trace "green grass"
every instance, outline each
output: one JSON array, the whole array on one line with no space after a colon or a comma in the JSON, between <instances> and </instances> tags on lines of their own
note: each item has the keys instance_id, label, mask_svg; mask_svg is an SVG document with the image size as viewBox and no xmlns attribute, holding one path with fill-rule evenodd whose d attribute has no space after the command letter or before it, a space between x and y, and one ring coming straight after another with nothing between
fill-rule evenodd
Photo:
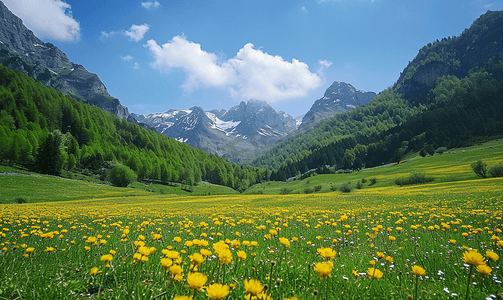
<instances>
[{"instance_id":1,"label":"green grass","mask_svg":"<svg viewBox=\"0 0 503 300\"><path fill-rule=\"evenodd\" d=\"M4 166L0 166L0 173L15 173L18 175L0 175L0 204L14 203L19 197L30 203L52 201L85 200L90 199L157 195L155 194L192 196L211 195L238 194L238 192L228 187L204 183L199 183L191 192L184 190L182 185L177 183L171 185L155 184L149 184L140 182L136 182L125 188L115 187L100 181L96 178L78 173L64 174L67 178L44 175Z\"/></svg>"},{"instance_id":2,"label":"green grass","mask_svg":"<svg viewBox=\"0 0 503 300\"><path fill-rule=\"evenodd\" d=\"M366 189L378 187L396 187L395 180L402 177L409 176L412 172L421 171L430 177L434 177L433 183L470 180L478 178L471 169L470 164L478 160L482 160L487 163L489 167L498 163L503 162L503 139L498 139L474 146L464 148L450 149L442 154L436 154L432 156L421 157L416 153L410 154L399 164L389 166L366 169L347 174L323 174L300 180L289 182L267 182L255 185L244 192L247 194L280 194L281 188L287 188L294 194L302 194L307 187L322 186L320 193L332 191L332 186L338 187L344 184L350 183L351 188L355 189L357 181L361 181L364 177L367 181L361 188ZM370 178L376 178L377 181L375 185L370 186Z\"/></svg>"},{"instance_id":3,"label":"green grass","mask_svg":"<svg viewBox=\"0 0 503 300\"><path fill-rule=\"evenodd\" d=\"M282 189L287 189L292 194L304 194L306 190L314 190L316 186L321 186L321 190L315 193L330 193L335 191L340 194L339 187L348 183L352 191L348 194L356 193L356 182L366 179L362 186L362 190L386 187L401 188L395 185L395 179L407 176L413 172L420 171L435 180L429 184L447 182L473 180L479 178L472 172L470 164L478 160L482 160L487 163L489 167L503 161L503 138L471 147L449 150L443 154L436 154L432 156L422 157L417 154L412 154L406 157L400 164L396 165L367 169L346 174L325 174L290 182L267 182L254 185L244 192L244 194L280 195ZM192 192L184 190L181 184L164 185L157 183L152 184L139 182L133 183L127 188L119 188L104 184L97 178L79 173L63 173L64 178L44 175L0 165L0 172L21 173L25 175L0 175L0 203L14 203L18 198L22 198L29 202L59 201L122 197L157 195L177 195L192 196L215 195L227 195L238 194L238 192L228 187L210 184L204 182L194 186ZM375 185L370 184L371 177L377 180Z\"/></svg>"}]
</instances>

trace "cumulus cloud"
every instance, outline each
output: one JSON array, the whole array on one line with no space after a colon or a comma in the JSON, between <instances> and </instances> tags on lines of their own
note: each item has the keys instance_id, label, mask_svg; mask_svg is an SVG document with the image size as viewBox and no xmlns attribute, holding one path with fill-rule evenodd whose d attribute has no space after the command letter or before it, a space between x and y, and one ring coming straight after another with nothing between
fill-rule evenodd
<instances>
[{"instance_id":1,"label":"cumulus cloud","mask_svg":"<svg viewBox=\"0 0 503 300\"><path fill-rule=\"evenodd\" d=\"M171 41L160 46L153 40L149 40L145 47L149 49L154 59L150 66L162 72L166 72L174 68L181 68L187 73L187 79L182 86L186 91L190 91L200 86L211 87L227 88L233 97L248 99L261 99L272 103L307 96L309 91L316 89L321 85L322 79L315 73L311 73L307 64L294 59L290 62L285 60L280 56L274 56L255 48L253 44L249 43L239 50L235 57L222 62L218 58L214 53L209 53L201 49L201 45L190 41L181 36L175 36Z\"/></svg>"},{"instance_id":2,"label":"cumulus cloud","mask_svg":"<svg viewBox=\"0 0 503 300\"><path fill-rule=\"evenodd\" d=\"M154 2L150 1L148 2L141 2L141 6L147 9L154 9L159 7L162 5L157 1Z\"/></svg>"},{"instance_id":3,"label":"cumulus cloud","mask_svg":"<svg viewBox=\"0 0 503 300\"><path fill-rule=\"evenodd\" d=\"M139 63L138 62L134 62L133 66L133 70L134 69L136 70L140 68Z\"/></svg>"},{"instance_id":4,"label":"cumulus cloud","mask_svg":"<svg viewBox=\"0 0 503 300\"><path fill-rule=\"evenodd\" d=\"M36 36L42 39L51 39L59 41L71 41L78 40L80 36L80 24L73 18L70 5L60 0L3 0L3 2L12 12L23 20L24 25L34 32Z\"/></svg>"},{"instance_id":5,"label":"cumulus cloud","mask_svg":"<svg viewBox=\"0 0 503 300\"><path fill-rule=\"evenodd\" d=\"M128 31L125 31L125 35L129 37L130 39L131 40L137 42L143 39L144 36L149 29L150 28L149 25L145 24L141 25L136 25L134 23Z\"/></svg>"},{"instance_id":6,"label":"cumulus cloud","mask_svg":"<svg viewBox=\"0 0 503 300\"><path fill-rule=\"evenodd\" d=\"M122 35L128 37L129 37L130 42L131 41L137 42L143 39L146 33L150 28L149 24L137 25L133 24L129 30L109 31L111 32L101 31L101 33L100 40L104 41L105 40L113 37L116 35Z\"/></svg>"},{"instance_id":7,"label":"cumulus cloud","mask_svg":"<svg viewBox=\"0 0 503 300\"><path fill-rule=\"evenodd\" d=\"M319 60L319 64L323 67L329 68L327 67L330 67L333 63L333 62L325 60Z\"/></svg>"},{"instance_id":8,"label":"cumulus cloud","mask_svg":"<svg viewBox=\"0 0 503 300\"><path fill-rule=\"evenodd\" d=\"M121 56L121 59L124 61L129 61L133 60L134 57L130 55L125 55L127 56Z\"/></svg>"},{"instance_id":9,"label":"cumulus cloud","mask_svg":"<svg viewBox=\"0 0 503 300\"><path fill-rule=\"evenodd\" d=\"M185 70L188 76L187 81L182 85L185 90L189 91L202 85L206 87L223 87L236 83L236 72L229 63L225 62L221 64L217 64L217 55L202 50L200 45L186 40L186 38L181 36L175 36L171 41L160 46L153 40L149 40L145 46L149 49L155 60L150 66L161 71L167 71L173 68L181 68Z\"/></svg>"}]
</instances>

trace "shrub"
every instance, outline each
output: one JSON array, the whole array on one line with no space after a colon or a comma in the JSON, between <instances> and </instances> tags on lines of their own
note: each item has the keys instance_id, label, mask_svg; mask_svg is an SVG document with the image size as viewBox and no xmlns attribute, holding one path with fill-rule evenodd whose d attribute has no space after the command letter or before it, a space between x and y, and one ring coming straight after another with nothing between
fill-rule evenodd
<instances>
[{"instance_id":1,"label":"shrub","mask_svg":"<svg viewBox=\"0 0 503 300\"><path fill-rule=\"evenodd\" d=\"M366 178L362 178L361 181L361 183L366 183L367 181L367 179Z\"/></svg>"},{"instance_id":2,"label":"shrub","mask_svg":"<svg viewBox=\"0 0 503 300\"><path fill-rule=\"evenodd\" d=\"M421 184L433 181L435 179L432 177L428 177L424 172L418 171L416 171L411 173L408 177L397 178L395 181L396 184L401 186L406 185Z\"/></svg>"},{"instance_id":3,"label":"shrub","mask_svg":"<svg viewBox=\"0 0 503 300\"><path fill-rule=\"evenodd\" d=\"M372 178L371 177L369 186L376 184L376 178Z\"/></svg>"},{"instance_id":4,"label":"shrub","mask_svg":"<svg viewBox=\"0 0 503 300\"><path fill-rule=\"evenodd\" d=\"M307 194L314 193L314 188L310 187L307 187L304 189L304 193Z\"/></svg>"},{"instance_id":5,"label":"shrub","mask_svg":"<svg viewBox=\"0 0 503 300\"><path fill-rule=\"evenodd\" d=\"M131 183L135 182L137 180L137 176L133 170L132 170L128 167L120 164L116 164L111 168L108 178L109 176L109 181L115 186L122 187L126 187Z\"/></svg>"},{"instance_id":6,"label":"shrub","mask_svg":"<svg viewBox=\"0 0 503 300\"><path fill-rule=\"evenodd\" d=\"M290 194L293 190L289 188L285 187L281 188L279 193L282 194Z\"/></svg>"},{"instance_id":7,"label":"shrub","mask_svg":"<svg viewBox=\"0 0 503 300\"><path fill-rule=\"evenodd\" d=\"M480 160L476 162L471 164L471 167L474 173L479 176L483 178L486 178L487 176L487 164Z\"/></svg>"},{"instance_id":8,"label":"shrub","mask_svg":"<svg viewBox=\"0 0 503 300\"><path fill-rule=\"evenodd\" d=\"M339 189L340 191L344 193L348 193L351 192L351 188L349 184L344 184L340 186Z\"/></svg>"},{"instance_id":9,"label":"shrub","mask_svg":"<svg viewBox=\"0 0 503 300\"><path fill-rule=\"evenodd\" d=\"M425 157L427 155L427 151L423 148L422 148L419 153L419 154L421 157Z\"/></svg>"},{"instance_id":10,"label":"shrub","mask_svg":"<svg viewBox=\"0 0 503 300\"><path fill-rule=\"evenodd\" d=\"M27 200L21 197L17 197L19 198L16 198L15 202L19 204L26 203L27 203Z\"/></svg>"},{"instance_id":11,"label":"shrub","mask_svg":"<svg viewBox=\"0 0 503 300\"><path fill-rule=\"evenodd\" d=\"M332 191L337 191L338 188L334 185L331 185L330 188Z\"/></svg>"},{"instance_id":12,"label":"shrub","mask_svg":"<svg viewBox=\"0 0 503 300\"><path fill-rule=\"evenodd\" d=\"M360 181L359 180L356 184L356 188L359 189L361 189L363 186L362 182Z\"/></svg>"},{"instance_id":13,"label":"shrub","mask_svg":"<svg viewBox=\"0 0 503 300\"><path fill-rule=\"evenodd\" d=\"M503 177L503 164L500 163L500 164L493 166L488 170L488 172L493 178L498 177Z\"/></svg>"},{"instance_id":14,"label":"shrub","mask_svg":"<svg viewBox=\"0 0 503 300\"><path fill-rule=\"evenodd\" d=\"M443 154L446 150L447 152L447 148L445 147L439 147L435 152L439 154Z\"/></svg>"},{"instance_id":15,"label":"shrub","mask_svg":"<svg viewBox=\"0 0 503 300\"><path fill-rule=\"evenodd\" d=\"M322 187L321 185L317 185L314 187L314 191L317 192L321 191Z\"/></svg>"}]
</instances>

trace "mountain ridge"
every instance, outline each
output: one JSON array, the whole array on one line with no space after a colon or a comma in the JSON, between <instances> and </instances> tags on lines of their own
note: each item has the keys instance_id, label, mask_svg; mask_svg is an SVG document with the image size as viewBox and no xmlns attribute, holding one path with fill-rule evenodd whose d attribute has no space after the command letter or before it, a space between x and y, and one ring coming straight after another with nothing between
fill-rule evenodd
<instances>
[{"instance_id":1,"label":"mountain ridge","mask_svg":"<svg viewBox=\"0 0 503 300\"><path fill-rule=\"evenodd\" d=\"M25 26L20 18L16 16L0 0L0 63L12 69L16 69L40 82L45 86L53 88L77 99L97 106L114 115L134 122L130 116L128 108L122 105L118 99L111 96L97 75L89 72L81 65L70 61L65 53L49 42L45 43L38 38Z\"/></svg>"},{"instance_id":2,"label":"mountain ridge","mask_svg":"<svg viewBox=\"0 0 503 300\"><path fill-rule=\"evenodd\" d=\"M214 109L210 111L205 111L200 107L196 106L189 109L171 109L163 113L153 113L146 115L136 114L131 115L139 121L153 127L156 132L189 144L208 152L226 157L233 161L250 158L263 148L280 139L297 129L297 122L288 114L284 112L277 113L266 101L255 100L243 101L227 110L223 109Z\"/></svg>"}]
</instances>

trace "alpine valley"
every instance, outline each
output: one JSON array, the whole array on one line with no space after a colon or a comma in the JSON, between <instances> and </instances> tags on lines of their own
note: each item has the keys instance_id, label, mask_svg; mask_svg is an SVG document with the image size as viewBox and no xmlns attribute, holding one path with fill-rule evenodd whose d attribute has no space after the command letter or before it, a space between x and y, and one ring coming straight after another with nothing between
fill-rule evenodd
<instances>
[{"instance_id":1,"label":"alpine valley","mask_svg":"<svg viewBox=\"0 0 503 300\"><path fill-rule=\"evenodd\" d=\"M132 114L138 121L154 128L157 132L176 139L208 152L226 157L235 162L239 162L245 159L252 159L289 136L295 135L297 129L301 128L304 132L313 127L322 120L369 103L376 94L372 92L366 92L355 89L351 84L340 82L334 82L327 90L324 96L313 104L310 110L306 113L301 122L283 111L276 112L267 102L256 100L244 101L228 110L223 109L204 112L201 107L193 107L189 109L172 109L166 112L144 115Z\"/></svg>"},{"instance_id":2,"label":"alpine valley","mask_svg":"<svg viewBox=\"0 0 503 300\"><path fill-rule=\"evenodd\" d=\"M363 91L345 82L333 82L305 115L296 119L284 111L277 111L261 99L250 99L230 108L205 111L199 106L171 109L163 113L134 114L109 93L97 75L89 72L83 66L73 62L55 45L43 42L0 2L0 120L0 163L54 175L78 170L104 178L113 164L126 166L141 180L173 184L180 183L189 189L201 181L227 186L240 192L259 182L272 180L283 181L314 172L323 173L373 167L389 163L400 163L407 154L420 153L426 155L503 136L503 11L487 11L458 36L442 38L424 46L399 75L394 85L378 93Z\"/></svg>"}]
</instances>

